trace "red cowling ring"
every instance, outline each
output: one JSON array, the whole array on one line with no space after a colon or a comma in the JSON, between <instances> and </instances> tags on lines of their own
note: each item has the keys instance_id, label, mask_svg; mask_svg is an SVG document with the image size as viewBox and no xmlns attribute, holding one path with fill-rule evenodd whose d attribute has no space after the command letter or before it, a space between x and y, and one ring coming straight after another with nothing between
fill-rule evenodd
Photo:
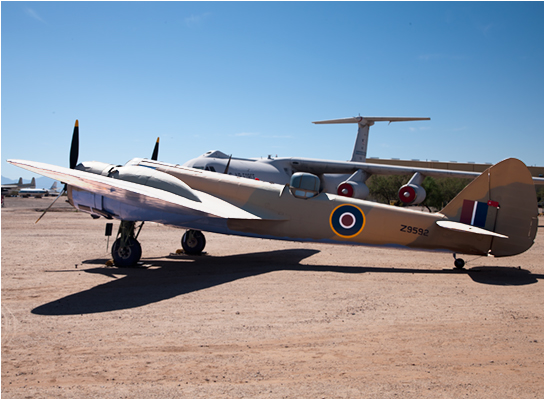
<instances>
[{"instance_id":1,"label":"red cowling ring","mask_svg":"<svg viewBox=\"0 0 545 400\"><path fill-rule=\"evenodd\" d=\"M400 200L401 201L406 204L410 204L411 203L415 200L416 196L416 192L413 188L409 186L405 186L400 189L398 196Z\"/></svg>"},{"instance_id":2,"label":"red cowling ring","mask_svg":"<svg viewBox=\"0 0 545 400\"><path fill-rule=\"evenodd\" d=\"M354 190L351 184L345 182L345 183L340 184L337 191L338 195L348 197L353 197L354 191ZM346 191L346 193L343 193L343 191Z\"/></svg>"}]
</instances>

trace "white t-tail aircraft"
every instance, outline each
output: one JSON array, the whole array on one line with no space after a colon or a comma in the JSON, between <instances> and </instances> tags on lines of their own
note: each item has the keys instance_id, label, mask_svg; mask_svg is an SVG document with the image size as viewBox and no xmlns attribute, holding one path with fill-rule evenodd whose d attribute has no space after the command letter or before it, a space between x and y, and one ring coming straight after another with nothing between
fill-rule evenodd
<instances>
[{"instance_id":1,"label":"white t-tail aircraft","mask_svg":"<svg viewBox=\"0 0 545 400\"><path fill-rule=\"evenodd\" d=\"M441 169L412 167L367 163L367 152L370 127L377 122L425 121L431 118L401 117L354 117L347 118L312 122L316 124L358 124L358 130L351 160L347 162L293 157L285 158L249 159L232 157L220 151L209 151L201 156L186 162L184 166L269 182L281 184L288 184L293 174L297 172L306 172L315 174L320 176L323 191L347 197L366 199L369 194L369 190L366 184L367 179L372 175L411 175L410 180L398 190L398 197L401 202L408 205L414 205L422 203L426 197L426 192L422 185L423 180L428 176L436 178L449 177L468 179L475 179L481 173L473 172ZM533 178L536 184L543 184L543 178Z\"/></svg>"},{"instance_id":2,"label":"white t-tail aircraft","mask_svg":"<svg viewBox=\"0 0 545 400\"><path fill-rule=\"evenodd\" d=\"M538 225L538 210L535 189L530 172L522 162L516 159L507 159L489 168L475 179L439 212L427 213L324 192L321 176L308 172L295 172L287 184L276 184L159 162L155 150L151 160L134 159L122 166L93 161L78 163L79 128L76 121L70 154L70 168L23 160L7 160L12 164L65 183L69 201L75 208L96 218L116 219L121 221L117 237L110 251L117 267L134 266L142 257L142 248L137 239L143 223L149 221L187 229L182 238L182 246L187 254L196 255L203 251L206 241L202 231L241 236L292 241L356 245L399 246L420 249L440 249L453 252L456 268L463 268L464 260L456 257L456 253L501 257L521 254L533 245Z\"/></svg>"},{"instance_id":3,"label":"white t-tail aircraft","mask_svg":"<svg viewBox=\"0 0 545 400\"><path fill-rule=\"evenodd\" d=\"M41 188L43 189L31 188L24 188L20 190L19 191L19 196L24 198L31 197L40 198L44 196L57 195L60 193L57 187L57 182L55 181L49 189Z\"/></svg>"}]
</instances>

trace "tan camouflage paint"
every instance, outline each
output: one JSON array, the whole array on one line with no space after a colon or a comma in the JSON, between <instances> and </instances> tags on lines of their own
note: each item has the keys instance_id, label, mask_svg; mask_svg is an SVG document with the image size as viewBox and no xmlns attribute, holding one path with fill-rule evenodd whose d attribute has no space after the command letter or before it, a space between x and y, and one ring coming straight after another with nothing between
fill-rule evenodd
<instances>
[{"instance_id":1,"label":"tan camouflage paint","mask_svg":"<svg viewBox=\"0 0 545 400\"><path fill-rule=\"evenodd\" d=\"M521 160L507 159L491 167L467 186L459 195L439 213L427 213L324 193L309 199L294 198L287 186L257 181L211 172L178 167L161 166L156 169L178 177L196 191L206 192L263 218L259 220L228 219L228 228L236 232L287 240L319 241L328 240L334 242L350 244L397 245L426 249L446 249L454 252L468 254L505 256L519 254L532 246L537 230L537 203L534 186L530 173ZM490 210L494 215L495 225L494 232L507 235L508 239L450 230L436 225L435 221L442 220L460 221L463 200L486 202L490 199L499 203L499 209ZM355 206L364 213L365 225L354 234L340 235L331 224L332 213L341 205Z\"/></svg>"}]
</instances>

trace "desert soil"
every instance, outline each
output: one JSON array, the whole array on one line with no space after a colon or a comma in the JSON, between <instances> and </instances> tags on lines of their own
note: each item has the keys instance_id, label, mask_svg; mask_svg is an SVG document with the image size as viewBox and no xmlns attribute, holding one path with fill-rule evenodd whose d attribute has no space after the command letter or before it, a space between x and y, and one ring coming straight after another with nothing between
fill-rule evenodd
<instances>
[{"instance_id":1,"label":"desert soil","mask_svg":"<svg viewBox=\"0 0 545 400\"><path fill-rule=\"evenodd\" d=\"M104 232L105 219L95 220L60 203L36 225L35 220L52 199L8 199L1 213L2 321L2 398L544 398L544 363L543 220L534 246L524 254L508 258L465 257L467 272L454 271L451 253L379 248L306 244L207 234L207 254L199 257L175 255L184 231L147 222L139 237L143 250L143 265L138 268L117 268L104 265L110 257Z\"/></svg>"}]
</instances>

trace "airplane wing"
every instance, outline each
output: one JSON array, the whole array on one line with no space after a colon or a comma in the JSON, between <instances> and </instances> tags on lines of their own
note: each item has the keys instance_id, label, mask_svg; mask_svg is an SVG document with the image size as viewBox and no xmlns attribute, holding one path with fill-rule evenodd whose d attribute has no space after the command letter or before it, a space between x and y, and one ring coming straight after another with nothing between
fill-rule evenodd
<instances>
[{"instance_id":1,"label":"airplane wing","mask_svg":"<svg viewBox=\"0 0 545 400\"><path fill-rule=\"evenodd\" d=\"M335 174L350 174L360 169L370 174L385 175L411 175L419 171L423 175L433 177L452 177L468 179L473 179L481 174L477 172L462 171L430 168L410 167L369 163L363 162L348 162L324 160L299 158L291 158L290 162L293 169L302 172L308 172L316 174L330 173Z\"/></svg>"},{"instance_id":2,"label":"airplane wing","mask_svg":"<svg viewBox=\"0 0 545 400\"><path fill-rule=\"evenodd\" d=\"M401 166L381 164L376 164L363 162L319 160L320 159L290 158L290 162L293 169L298 172L308 172L316 174L330 173L333 174L351 174L360 169L366 172L370 175L411 175L418 172L425 176L429 176L435 178L444 178L449 177L467 179L474 179L480 175L480 172L463 171L455 170ZM534 185L544 185L544 178L536 177L532 177Z\"/></svg>"},{"instance_id":3,"label":"airplane wing","mask_svg":"<svg viewBox=\"0 0 545 400\"><path fill-rule=\"evenodd\" d=\"M421 175L438 178L445 177L453 177L467 179L474 179L480 175L480 172L459 171L430 168L407 167L367 163L367 146L369 131L369 127L376 122L398 122L423 121L430 120L430 118L412 117L355 117L316 121L312 123L317 124L358 124L358 133L351 161L346 162L306 159L291 159L293 169L300 172L309 172L317 174L328 173L351 174L360 169L366 172L370 175L374 174L385 175L411 175L419 171ZM537 185L544 185L544 178L533 177L533 182Z\"/></svg>"},{"instance_id":4,"label":"airplane wing","mask_svg":"<svg viewBox=\"0 0 545 400\"><path fill-rule=\"evenodd\" d=\"M225 218L248 219L263 219L259 216L251 213L206 193L189 189L188 198L163 190L140 184L116 179L83 171L37 162L21 160L6 160L11 164L60 181L69 185L116 200L134 207L138 207L152 211L157 210L174 213Z\"/></svg>"}]
</instances>

